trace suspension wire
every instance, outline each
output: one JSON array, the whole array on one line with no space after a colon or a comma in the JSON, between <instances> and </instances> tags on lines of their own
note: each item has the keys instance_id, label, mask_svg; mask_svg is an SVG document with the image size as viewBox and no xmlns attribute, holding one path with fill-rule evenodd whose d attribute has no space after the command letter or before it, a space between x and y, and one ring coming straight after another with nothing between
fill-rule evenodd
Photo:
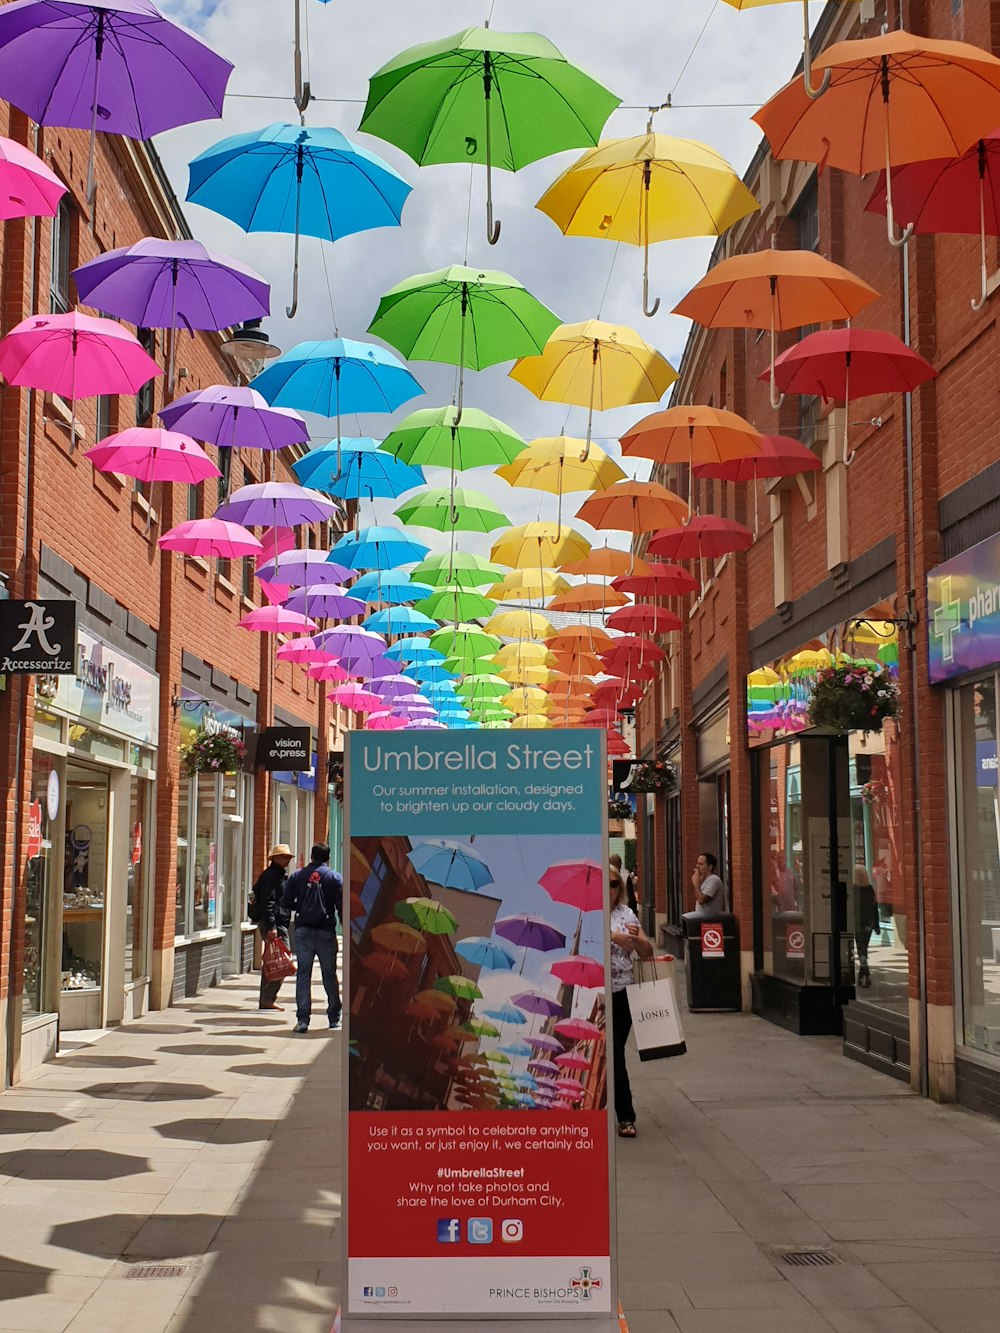
<instances>
[{"instance_id":1,"label":"suspension wire","mask_svg":"<svg viewBox=\"0 0 1000 1333\"><path fill-rule=\"evenodd\" d=\"M695 109L759 109L767 97L765 97L755 101L739 102L730 101L692 102L683 103L671 102L671 108L676 110ZM227 99L278 101L294 101L292 94L268 94L226 91ZM362 106L366 105L366 98L336 97L327 97L312 95L311 101L319 103ZM616 110L626 110L649 111L649 104L620 104Z\"/></svg>"},{"instance_id":2,"label":"suspension wire","mask_svg":"<svg viewBox=\"0 0 1000 1333\"><path fill-rule=\"evenodd\" d=\"M601 319L610 287L616 261L623 242L616 242L610 265L608 274L604 289L599 306L597 318Z\"/></svg>"},{"instance_id":3,"label":"suspension wire","mask_svg":"<svg viewBox=\"0 0 1000 1333\"><path fill-rule=\"evenodd\" d=\"M708 26L718 7L719 0L715 0L695 40L694 44L677 77L671 89L671 98L676 91L695 54Z\"/></svg>"},{"instance_id":4,"label":"suspension wire","mask_svg":"<svg viewBox=\"0 0 1000 1333\"><path fill-rule=\"evenodd\" d=\"M325 248L320 241L320 249L322 262L330 306L334 327L334 333L335 337L340 337L337 317L331 282L328 268Z\"/></svg>"},{"instance_id":5,"label":"suspension wire","mask_svg":"<svg viewBox=\"0 0 1000 1333\"><path fill-rule=\"evenodd\" d=\"M465 241L464 256L464 264L468 267L468 261L470 237L474 178L474 166L470 163L470 174L467 215Z\"/></svg>"}]
</instances>

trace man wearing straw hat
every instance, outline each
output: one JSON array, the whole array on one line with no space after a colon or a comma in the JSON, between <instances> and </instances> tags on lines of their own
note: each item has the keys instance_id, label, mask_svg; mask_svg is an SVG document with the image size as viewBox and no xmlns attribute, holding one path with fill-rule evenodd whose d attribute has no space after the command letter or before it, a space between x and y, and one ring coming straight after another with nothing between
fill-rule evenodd
<instances>
[{"instance_id":1,"label":"man wearing straw hat","mask_svg":"<svg viewBox=\"0 0 1000 1333\"><path fill-rule=\"evenodd\" d=\"M258 924L264 942L275 935L279 935L287 942L289 917L282 905L282 897L288 866L292 858L291 848L286 844L280 843L273 846L269 853L269 863L254 885L252 892L255 918ZM262 972L261 976L258 1007L263 1010L279 1010L284 1007L276 1002L283 979L266 981Z\"/></svg>"}]
</instances>

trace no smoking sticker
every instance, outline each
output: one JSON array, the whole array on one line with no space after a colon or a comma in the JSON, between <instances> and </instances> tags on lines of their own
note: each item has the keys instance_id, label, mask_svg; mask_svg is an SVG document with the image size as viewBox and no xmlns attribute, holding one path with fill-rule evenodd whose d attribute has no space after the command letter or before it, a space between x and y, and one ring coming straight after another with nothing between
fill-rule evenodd
<instances>
[{"instance_id":1,"label":"no smoking sticker","mask_svg":"<svg viewBox=\"0 0 1000 1333\"><path fill-rule=\"evenodd\" d=\"M724 946L723 931L720 926L702 923L701 928L702 958L724 958Z\"/></svg>"}]
</instances>

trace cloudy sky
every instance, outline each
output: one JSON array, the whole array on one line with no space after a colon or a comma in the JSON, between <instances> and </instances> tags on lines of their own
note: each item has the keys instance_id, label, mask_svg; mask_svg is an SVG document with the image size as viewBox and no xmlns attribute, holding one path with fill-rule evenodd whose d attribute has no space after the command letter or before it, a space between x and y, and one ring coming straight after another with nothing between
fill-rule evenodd
<instances>
[{"instance_id":1,"label":"cloudy sky","mask_svg":"<svg viewBox=\"0 0 1000 1333\"><path fill-rule=\"evenodd\" d=\"M186 206L192 230L205 243L256 267L272 284L271 338L286 350L301 341L340 335L363 339L381 293L409 275L464 262L472 264L510 272L567 323L596 317L633 326L677 365L688 325L668 312L705 270L711 241L661 243L651 251L651 294L663 301L658 315L646 320L641 307L642 251L597 239L567 238L533 204L579 151L543 160L515 174L494 173L494 201L504 228L497 247L485 243L483 169L458 164L419 168L396 147L357 132L371 73L403 49L483 22L491 0L301 0L308 27L308 70L314 97L306 123L334 126L386 159L414 186L399 227L364 233L330 245L308 238L303 243L303 273L298 314L292 322L283 316L290 294L292 237L244 234L235 224L196 205ZM778 4L740 12L717 0L493 0L492 27L507 31L541 30L567 57L620 96L624 105L609 120L604 137L627 137L644 131L648 105L671 98L675 106L655 117L658 131L709 142L742 174L760 139L749 115L793 74L801 47L801 10L797 4ZM193 28L235 64L223 122L204 122L160 137L156 144L181 199L187 194L187 161L225 136L297 119L293 99L293 0L161 0L161 8ZM542 402L507 378L505 366L466 375L466 402L498 415L526 437L585 432L586 410ZM479 470L462 476L462 484L489 493L516 522L555 515L555 499L515 489ZM410 367L428 392L398 413L452 401L454 369L416 362ZM613 438L653 408L640 406L595 417L595 439ZM347 423L345 431L384 436L394 419L373 416ZM482 538L463 540L465 549L484 550Z\"/></svg>"}]
</instances>

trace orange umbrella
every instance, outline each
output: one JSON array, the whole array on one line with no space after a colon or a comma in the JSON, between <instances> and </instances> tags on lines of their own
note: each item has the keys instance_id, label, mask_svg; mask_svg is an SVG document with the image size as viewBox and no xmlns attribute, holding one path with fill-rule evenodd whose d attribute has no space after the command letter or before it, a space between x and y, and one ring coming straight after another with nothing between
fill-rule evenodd
<instances>
[{"instance_id":1,"label":"orange umbrella","mask_svg":"<svg viewBox=\"0 0 1000 1333\"><path fill-rule=\"evenodd\" d=\"M625 531L635 537L644 532L681 526L686 516L687 507L681 498L655 482L626 481L617 483L587 499L575 515L595 528Z\"/></svg>"},{"instance_id":2,"label":"orange umbrella","mask_svg":"<svg viewBox=\"0 0 1000 1333\"><path fill-rule=\"evenodd\" d=\"M593 676L603 673L605 669L596 653L580 649L567 650L559 654L558 659L560 668L579 678Z\"/></svg>"},{"instance_id":3,"label":"orange umbrella","mask_svg":"<svg viewBox=\"0 0 1000 1333\"><path fill-rule=\"evenodd\" d=\"M831 73L828 88L820 100L811 100L798 78L781 90L753 117L765 133L775 158L809 161L837 167L861 176L883 167L886 171L888 236L893 245L901 245L910 232L895 236L891 187L891 166L915 161L957 157L1000 124L1000 60L980 48L961 42L934 40L897 29L871 39L835 43L814 61L814 68Z\"/></svg>"},{"instance_id":4,"label":"orange umbrella","mask_svg":"<svg viewBox=\"0 0 1000 1333\"><path fill-rule=\"evenodd\" d=\"M628 598L603 584L599 584L584 582L552 598L547 607L546 611L558 611L575 613L599 610L603 611L609 607L618 607L626 604Z\"/></svg>"},{"instance_id":5,"label":"orange umbrella","mask_svg":"<svg viewBox=\"0 0 1000 1333\"><path fill-rule=\"evenodd\" d=\"M627 551L607 546L593 548L586 556L569 562L561 566L561 572L569 575L590 576L614 578L631 572L638 573L647 573L650 566Z\"/></svg>"},{"instance_id":6,"label":"orange umbrella","mask_svg":"<svg viewBox=\"0 0 1000 1333\"><path fill-rule=\"evenodd\" d=\"M717 463L759 454L763 435L749 422L732 412L702 405L672 407L652 414L639 421L621 439L623 454L648 458L660 463L687 463L689 470L689 491L688 512L690 516L692 481L690 471L696 463Z\"/></svg>"},{"instance_id":7,"label":"orange umbrella","mask_svg":"<svg viewBox=\"0 0 1000 1333\"><path fill-rule=\"evenodd\" d=\"M775 332L811 324L850 319L879 296L877 292L851 272L812 251L769 249L753 253L734 255L714 266L672 311L707 327L770 329L772 373L776 353ZM776 408L782 403L771 375L771 405Z\"/></svg>"},{"instance_id":8,"label":"orange umbrella","mask_svg":"<svg viewBox=\"0 0 1000 1333\"><path fill-rule=\"evenodd\" d=\"M612 637L600 626L588 624L578 624L562 627L547 643L547 647L557 655L568 650L576 650L585 645L600 651L611 645Z\"/></svg>"}]
</instances>

